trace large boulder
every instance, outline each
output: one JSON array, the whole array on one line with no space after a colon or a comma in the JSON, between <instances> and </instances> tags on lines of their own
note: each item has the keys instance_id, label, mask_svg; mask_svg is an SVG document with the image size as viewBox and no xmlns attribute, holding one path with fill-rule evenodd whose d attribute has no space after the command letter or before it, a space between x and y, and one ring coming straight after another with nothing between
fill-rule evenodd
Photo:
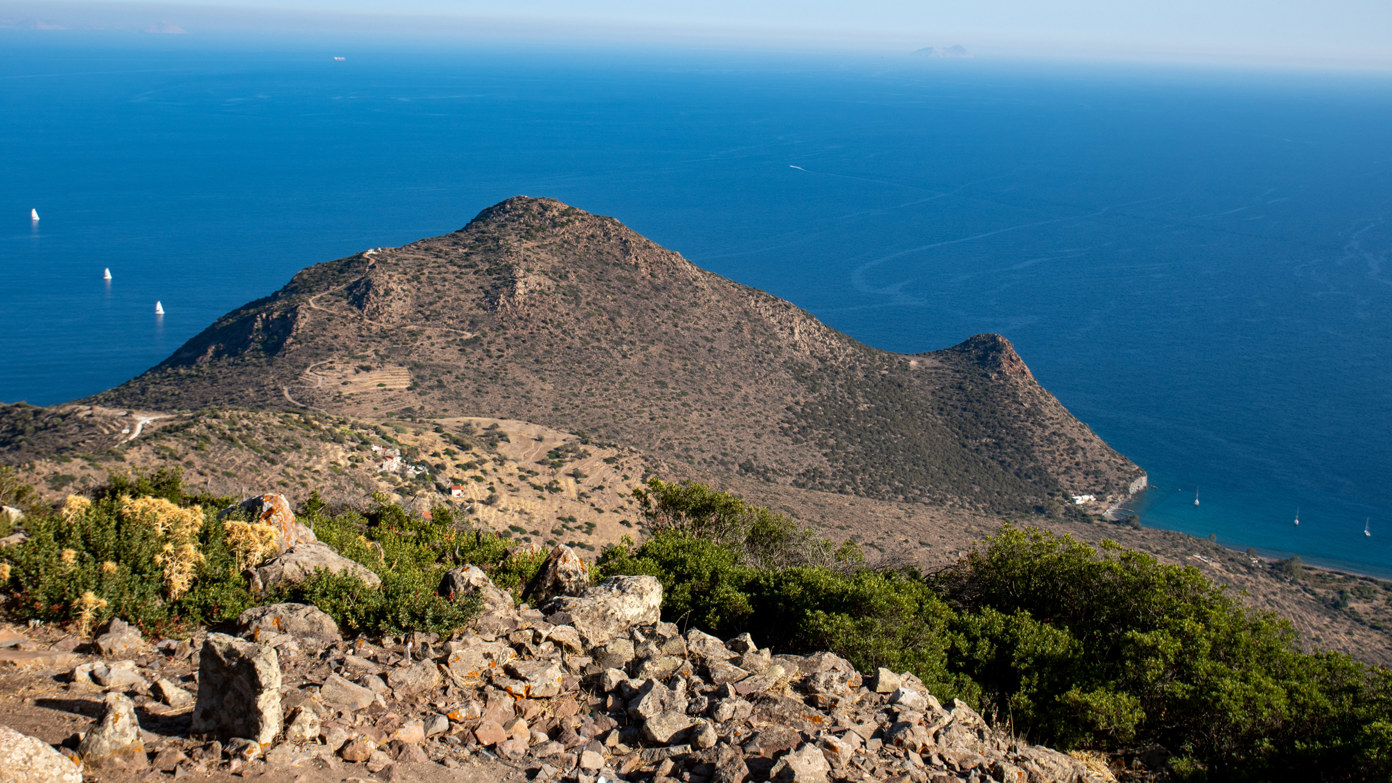
<instances>
[{"instance_id":1,"label":"large boulder","mask_svg":"<svg viewBox=\"0 0 1392 783\"><path fill-rule=\"evenodd\" d=\"M661 620L662 585L655 576L614 576L578 596L563 596L553 599L546 607L549 623L573 626L590 646L596 646L626 632L633 626L655 624Z\"/></svg>"},{"instance_id":2,"label":"large boulder","mask_svg":"<svg viewBox=\"0 0 1392 783\"><path fill-rule=\"evenodd\" d=\"M381 580L377 575L360 564L336 553L328 545L321 542L311 542L295 546L252 571L251 588L259 592L284 584L292 584L304 581L320 569L335 573L346 573L356 577L370 586L380 586Z\"/></svg>"},{"instance_id":3,"label":"large boulder","mask_svg":"<svg viewBox=\"0 0 1392 783\"><path fill-rule=\"evenodd\" d=\"M224 634L210 634L203 645L200 661L197 702L192 715L190 728L193 733L218 739L245 738L264 744L271 742L280 731L283 717L280 694L281 676L278 656L274 648L246 641Z\"/></svg>"},{"instance_id":4,"label":"large boulder","mask_svg":"<svg viewBox=\"0 0 1392 783\"><path fill-rule=\"evenodd\" d=\"M588 565L575 550L561 543L554 548L526 589L523 597L535 605L539 605L550 599L560 596L578 596L590 587L590 578Z\"/></svg>"},{"instance_id":5,"label":"large boulder","mask_svg":"<svg viewBox=\"0 0 1392 783\"><path fill-rule=\"evenodd\" d=\"M313 543L318 541L311 528L297 521L289 502L282 494L266 494L249 498L236 505L224 509L218 514L221 519L238 512L244 512L252 521L270 525L278 531L277 546L279 554L300 544Z\"/></svg>"},{"instance_id":6,"label":"large boulder","mask_svg":"<svg viewBox=\"0 0 1392 783\"><path fill-rule=\"evenodd\" d=\"M282 603L251 608L241 614L237 621L241 636L258 642L261 637L270 634L286 634L298 638L310 638L329 643L341 641L341 634L333 618L315 606L295 603Z\"/></svg>"},{"instance_id":7,"label":"large boulder","mask_svg":"<svg viewBox=\"0 0 1392 783\"><path fill-rule=\"evenodd\" d=\"M103 711L96 726L84 736L77 749L78 754L88 766L124 765L144 765L144 747L140 728L131 699L121 693L107 693L103 705Z\"/></svg>"},{"instance_id":8,"label":"large boulder","mask_svg":"<svg viewBox=\"0 0 1392 783\"><path fill-rule=\"evenodd\" d=\"M78 765L46 743L5 726L0 726L0 783L82 783L82 774Z\"/></svg>"}]
</instances>

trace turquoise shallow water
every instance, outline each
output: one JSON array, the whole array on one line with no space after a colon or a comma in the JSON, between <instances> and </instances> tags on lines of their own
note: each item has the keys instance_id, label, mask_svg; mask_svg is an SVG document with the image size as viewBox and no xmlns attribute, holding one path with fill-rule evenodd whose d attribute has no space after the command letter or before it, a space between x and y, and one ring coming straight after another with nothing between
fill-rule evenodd
<instances>
[{"instance_id":1,"label":"turquoise shallow water","mask_svg":"<svg viewBox=\"0 0 1392 783\"><path fill-rule=\"evenodd\" d=\"M1392 268L1392 78L1370 76L909 60L633 53L378 49L90 38L73 45L15 32L0 51L0 216L0 399L52 404L118 384L157 362L223 312L274 290L309 263L457 229L485 206L514 194L548 195L622 221L709 269L791 300L866 343L901 352L937 349L986 330L1008 335L1044 385L1109 441L1148 470L1156 487L1141 508L1144 523L1362 571L1392 576Z\"/></svg>"}]
</instances>

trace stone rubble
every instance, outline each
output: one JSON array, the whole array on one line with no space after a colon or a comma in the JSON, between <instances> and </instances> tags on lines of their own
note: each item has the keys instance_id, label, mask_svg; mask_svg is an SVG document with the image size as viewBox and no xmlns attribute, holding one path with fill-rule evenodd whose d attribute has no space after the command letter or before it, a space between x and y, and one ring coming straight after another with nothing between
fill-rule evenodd
<instances>
[{"instance_id":1,"label":"stone rubble","mask_svg":"<svg viewBox=\"0 0 1392 783\"><path fill-rule=\"evenodd\" d=\"M469 628L445 639L426 634L342 640L316 624L268 626L263 618L301 616L302 610L281 608L241 619L243 639L202 631L189 641L127 647L130 658L90 660L72 670L71 693L107 693L107 717L82 740L82 755L117 743L107 739L120 703L138 705L142 715L189 715L187 736L145 735L145 746L127 761L150 779L215 773L295 779L301 770L331 770L342 779L407 780L413 765L431 764L454 770L483 764L543 783L597 783L598 779L652 783L857 783L864 782L1091 783L1110 779L1068 756L995 731L962 702L940 703L914 675L883 670L864 677L835 654L787 655L760 648L748 633L727 641L660 621L661 586L653 577L614 577L576 596L557 596L538 609L515 605L478 569L457 569L450 595L481 593L488 608ZM188 688L198 692L196 708L187 704ZM141 739L133 711L128 727Z\"/></svg>"}]
</instances>

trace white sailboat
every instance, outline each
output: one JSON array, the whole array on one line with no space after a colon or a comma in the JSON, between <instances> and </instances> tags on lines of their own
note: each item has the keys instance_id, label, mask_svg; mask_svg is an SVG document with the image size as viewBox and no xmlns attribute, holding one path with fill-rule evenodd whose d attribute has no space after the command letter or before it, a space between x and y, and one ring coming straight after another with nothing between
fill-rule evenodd
<instances>
[{"instance_id":1,"label":"white sailboat","mask_svg":"<svg viewBox=\"0 0 1392 783\"><path fill-rule=\"evenodd\" d=\"M155 314L161 316L165 314L165 312L160 301L157 301L155 307Z\"/></svg>"},{"instance_id":2,"label":"white sailboat","mask_svg":"<svg viewBox=\"0 0 1392 783\"><path fill-rule=\"evenodd\" d=\"M112 280L112 276L109 268L104 268L103 279L107 281Z\"/></svg>"},{"instance_id":3,"label":"white sailboat","mask_svg":"<svg viewBox=\"0 0 1392 783\"><path fill-rule=\"evenodd\" d=\"M1364 535L1370 537L1371 533L1369 529L1370 518L1365 518L1365 526Z\"/></svg>"},{"instance_id":4,"label":"white sailboat","mask_svg":"<svg viewBox=\"0 0 1392 783\"><path fill-rule=\"evenodd\" d=\"M1200 505L1199 494L1198 490L1196 488L1195 500L1194 498L1194 503L1195 507Z\"/></svg>"},{"instance_id":5,"label":"white sailboat","mask_svg":"<svg viewBox=\"0 0 1392 783\"><path fill-rule=\"evenodd\" d=\"M1299 526L1300 522L1299 517L1299 509L1298 507L1295 514L1294 523L1295 526Z\"/></svg>"},{"instance_id":6,"label":"white sailboat","mask_svg":"<svg viewBox=\"0 0 1392 783\"><path fill-rule=\"evenodd\" d=\"M36 208L31 208L31 220L36 222L40 220L39 214L37 212Z\"/></svg>"}]
</instances>

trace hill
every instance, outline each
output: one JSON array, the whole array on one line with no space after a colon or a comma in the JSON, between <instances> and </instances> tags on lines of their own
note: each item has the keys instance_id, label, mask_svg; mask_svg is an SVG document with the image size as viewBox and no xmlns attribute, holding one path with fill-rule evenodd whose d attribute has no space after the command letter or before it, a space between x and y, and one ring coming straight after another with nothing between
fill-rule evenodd
<instances>
[{"instance_id":1,"label":"hill","mask_svg":"<svg viewBox=\"0 0 1392 783\"><path fill-rule=\"evenodd\" d=\"M705 271L615 222L551 200L517 197L489 208L460 231L395 248L381 248L304 269L279 291L224 316L150 371L89 401L100 405L186 411L212 406L311 410L364 417L461 416L481 413L585 433L709 475L741 475L773 484L894 501L929 502L989 512L1041 510L1076 494L1118 499L1144 483L1142 471L1103 442L1037 383L1007 339L984 334L947 349L905 356L870 348L826 326L787 302Z\"/></svg>"}]
</instances>

